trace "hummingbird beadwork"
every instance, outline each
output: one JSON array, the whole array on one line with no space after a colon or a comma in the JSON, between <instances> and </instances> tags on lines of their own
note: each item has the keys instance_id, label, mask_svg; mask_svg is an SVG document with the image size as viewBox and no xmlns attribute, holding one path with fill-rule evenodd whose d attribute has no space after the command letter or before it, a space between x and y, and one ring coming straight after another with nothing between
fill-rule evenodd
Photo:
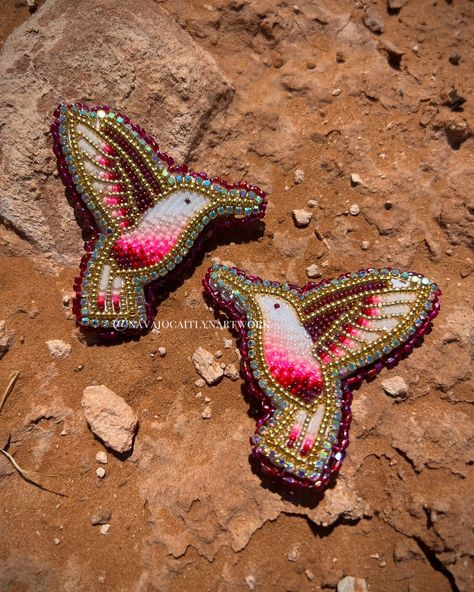
<instances>
[{"instance_id":1,"label":"hummingbird beadwork","mask_svg":"<svg viewBox=\"0 0 474 592\"><path fill-rule=\"evenodd\" d=\"M230 184L219 178L210 178L204 173L189 172L185 165L176 166L172 158L161 152L153 139L126 117L108 107L91 107L75 103L58 107L52 129L60 176L75 201L80 214L87 220L92 237L84 246L86 253L81 263L81 272L75 283L74 310L79 326L100 329L113 336L118 331L139 330L147 327L154 316L152 291L148 287L168 279L168 275L186 263L199 241L206 227L218 219L225 225L235 220L246 221L265 216L266 194L257 187L241 182Z\"/></svg>"},{"instance_id":2,"label":"hummingbird beadwork","mask_svg":"<svg viewBox=\"0 0 474 592\"><path fill-rule=\"evenodd\" d=\"M214 265L207 273L203 283L212 300L233 319L240 335L243 374L253 395L262 400L263 413L252 441L254 454L265 472L291 484L323 489L340 469L347 445L350 420L351 388L361 383L364 378L375 376L383 366L392 367L402 356L406 356L429 328L432 320L439 312L439 287L420 274L392 269L367 269L317 284L311 283L303 287L263 280L232 267Z\"/></svg>"}]
</instances>

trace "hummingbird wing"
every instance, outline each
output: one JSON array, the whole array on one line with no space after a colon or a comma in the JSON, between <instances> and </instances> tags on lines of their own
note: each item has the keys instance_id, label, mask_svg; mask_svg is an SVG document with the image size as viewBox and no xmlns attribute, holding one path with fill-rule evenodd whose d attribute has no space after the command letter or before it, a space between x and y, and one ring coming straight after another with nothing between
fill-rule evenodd
<instances>
[{"instance_id":1,"label":"hummingbird wing","mask_svg":"<svg viewBox=\"0 0 474 592\"><path fill-rule=\"evenodd\" d=\"M167 186L168 166L173 161L159 152L156 143L125 116L115 112L107 107L89 107L77 104L59 106L52 128L56 154L60 163L60 172L66 184L77 192L92 214L102 232L121 232L133 226L140 214L149 208L161 198L163 186Z\"/></svg>"},{"instance_id":2,"label":"hummingbird wing","mask_svg":"<svg viewBox=\"0 0 474 592\"><path fill-rule=\"evenodd\" d=\"M439 289L427 278L419 274L391 269L368 269L342 276L338 278L305 287L300 316L301 320L313 341L313 354L325 370L342 377L359 373L375 365L378 369L383 359L387 360L395 349L398 356L403 353L402 346L411 339L414 334L427 329L430 320L437 314Z\"/></svg>"}]
</instances>

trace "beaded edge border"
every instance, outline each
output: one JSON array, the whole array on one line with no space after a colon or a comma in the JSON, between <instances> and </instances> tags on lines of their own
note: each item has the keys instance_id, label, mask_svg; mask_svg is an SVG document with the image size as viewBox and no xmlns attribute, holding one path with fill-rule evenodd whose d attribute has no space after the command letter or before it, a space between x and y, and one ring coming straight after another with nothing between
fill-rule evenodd
<instances>
[{"instance_id":1,"label":"beaded edge border","mask_svg":"<svg viewBox=\"0 0 474 592\"><path fill-rule=\"evenodd\" d=\"M353 390L359 388L363 381L374 378L384 367L393 368L402 359L408 356L422 341L424 335L430 331L433 319L438 315L440 308L439 298L441 291L438 286L432 309L425 320L404 343L358 371L354 371L338 381L341 392L341 422L337 440L333 446L333 451L337 453L338 459L332 457L330 462L324 469L319 480L315 482L307 478L300 478L293 476L284 469L280 469L271 463L267 457L258 450L258 445L254 440L260 427L268 421L276 410L269 397L260 387L257 379L253 374L247 354L249 337L244 322L246 313L241 313L232 301L225 301L210 285L210 275L215 270L211 266L203 279L203 286L214 305L229 314L236 322L238 337L240 341L239 348L241 355L241 368L248 391L261 405L261 416L257 421L255 432L250 438L252 449L252 456L260 465L263 473L271 478L278 479L295 488L323 491L334 481L341 468L349 442L349 430L352 416L351 405L353 398ZM327 284L329 280L323 280L318 283L311 282L302 287L292 284L287 284L290 290L294 290L302 294ZM242 275L253 282L263 282L259 276L250 275L236 267L237 274ZM355 273L369 272L372 268L366 268ZM343 279L348 274L343 274L336 279ZM392 268L386 268L389 272L396 271ZM423 278L422 274L414 274Z\"/></svg>"},{"instance_id":2,"label":"beaded edge border","mask_svg":"<svg viewBox=\"0 0 474 592\"><path fill-rule=\"evenodd\" d=\"M257 219L263 219L268 201L266 193L257 186L242 181L230 183L218 176L210 177L206 172L191 172L186 164L176 165L173 158L160 150L156 140L141 127L117 110L113 110L116 116L122 118L124 125L130 125L132 130L152 148L158 158L166 164L170 173L187 175L220 185L229 191L234 189L248 192L252 191L263 199L258 213L253 212L238 220L231 215L212 220L200 236L195 240L186 257L165 276L149 282L144 287L146 318L145 327L133 328L117 331L101 327L95 328L81 323L80 296L85 273L92 255L102 234L100 229L92 213L83 199L74 182L63 151L59 130L61 123L61 107L71 109L75 106L88 112L95 112L102 110L108 113L113 109L106 105L90 106L77 101L58 105L54 112L50 129L53 140L53 150L56 157L58 173L66 189L67 196L73 201L75 215L81 230L90 232L90 237L85 241L83 246L85 253L80 260L80 275L75 278L73 286L75 297L73 301L73 312L76 317L76 324L81 330L97 333L104 337L113 338L126 334L131 335L141 334L145 328L150 326L156 314L156 291L162 289L165 284L175 282L192 267L199 252L203 250L205 237L217 230L242 225Z\"/></svg>"}]
</instances>

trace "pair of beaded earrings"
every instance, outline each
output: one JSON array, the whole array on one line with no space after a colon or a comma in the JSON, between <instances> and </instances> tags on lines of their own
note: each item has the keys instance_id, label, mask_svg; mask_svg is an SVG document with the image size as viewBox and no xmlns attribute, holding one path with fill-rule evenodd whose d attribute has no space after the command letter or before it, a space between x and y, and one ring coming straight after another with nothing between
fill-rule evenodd
<instances>
[{"instance_id":1,"label":"pair of beaded earrings","mask_svg":"<svg viewBox=\"0 0 474 592\"><path fill-rule=\"evenodd\" d=\"M289 483L322 490L339 471L347 447L350 419L351 389L408 354L429 328L439 309L439 287L422 275L390 268L361 270L330 280L300 286L264 280L226 265L212 265L202 283L213 302L232 317L239 332L243 374L250 392L261 401L261 414L252 440L253 452L265 473ZM192 253L200 246L206 228L263 218L267 202L265 192L244 182L231 184L175 165L173 159L161 152L155 141L126 117L105 106L93 108L77 103L58 107L52 129L59 172L90 235L75 283L74 312L81 327L94 329L111 336L148 327L153 317L156 291L168 283L172 276L190 265Z\"/></svg>"}]
</instances>

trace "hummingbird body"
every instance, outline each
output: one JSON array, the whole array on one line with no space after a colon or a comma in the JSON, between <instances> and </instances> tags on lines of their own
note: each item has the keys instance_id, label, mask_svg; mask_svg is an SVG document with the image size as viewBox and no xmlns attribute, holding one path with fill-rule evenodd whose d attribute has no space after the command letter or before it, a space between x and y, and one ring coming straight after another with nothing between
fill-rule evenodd
<instances>
[{"instance_id":1,"label":"hummingbird body","mask_svg":"<svg viewBox=\"0 0 474 592\"><path fill-rule=\"evenodd\" d=\"M417 340L427 331L439 308L439 288L422 275L391 269L370 269L344 275L336 279L302 287L262 280L223 265L215 265L208 272L204 281L204 287L216 304L236 320L240 331L243 371L252 392L264 401L262 418L252 439L254 453L267 473L283 478L288 483L322 489L340 469L348 439L350 419L351 387L367 376L374 376L384 365L391 366L403 355L408 354Z\"/></svg>"},{"instance_id":2,"label":"hummingbird body","mask_svg":"<svg viewBox=\"0 0 474 592\"><path fill-rule=\"evenodd\" d=\"M294 394L303 392L308 396L316 395L320 390L323 384L323 377L320 364L314 357L312 353L312 341L310 335L300 323L295 309L284 299L271 295L257 295L256 300L262 312L265 329L263 336L263 344L265 356L265 360L271 374L280 385L287 388Z\"/></svg>"},{"instance_id":3,"label":"hummingbird body","mask_svg":"<svg viewBox=\"0 0 474 592\"><path fill-rule=\"evenodd\" d=\"M248 220L265 216L266 196L260 189L243 182L230 184L219 178L211 179L204 173L192 173L184 166L175 166L172 159L160 151L154 140L126 117L106 107L90 107L80 104L59 106L52 129L60 175L87 217L93 230L93 237L85 246L86 254L81 264L81 274L75 284L76 296L74 307L78 322L83 327L99 328L111 336L118 330L147 328L153 314L153 303L148 301L144 287L158 280L163 280L186 260L196 241L210 223L219 218L229 222L233 219Z\"/></svg>"}]
</instances>

